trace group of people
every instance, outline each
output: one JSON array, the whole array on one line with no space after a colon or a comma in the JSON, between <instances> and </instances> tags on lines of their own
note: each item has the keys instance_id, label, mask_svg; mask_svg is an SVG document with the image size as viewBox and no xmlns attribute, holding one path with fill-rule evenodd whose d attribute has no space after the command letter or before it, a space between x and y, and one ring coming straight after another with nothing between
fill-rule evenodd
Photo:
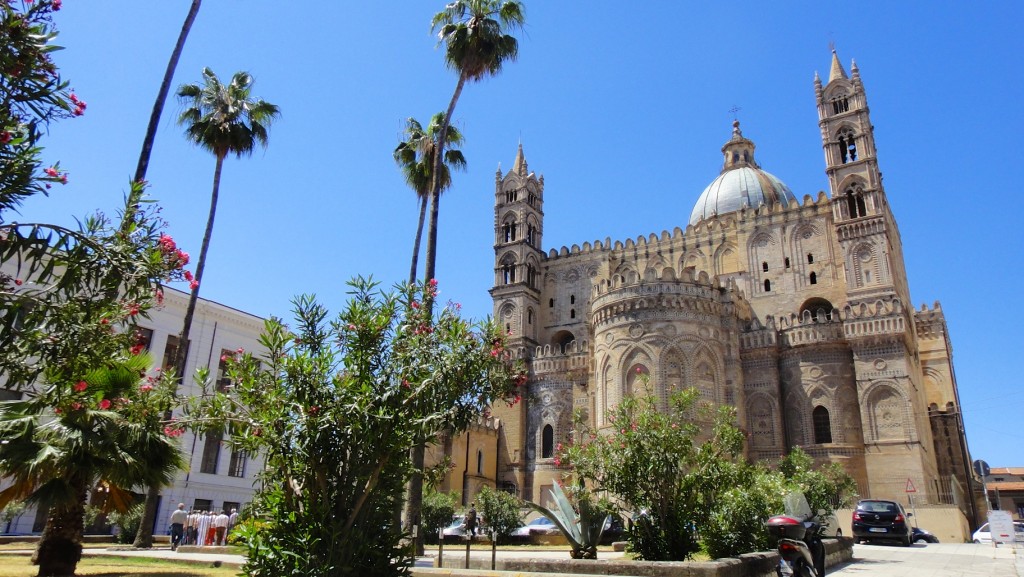
<instances>
[{"instance_id":1,"label":"group of people","mask_svg":"<svg viewBox=\"0 0 1024 577\"><path fill-rule=\"evenodd\" d=\"M222 510L215 511L186 510L184 503L180 503L170 518L171 544L172 550L176 550L179 545L214 546L222 546L227 544L227 536L236 523L238 516L237 509L232 509L229 515Z\"/></svg>"}]
</instances>

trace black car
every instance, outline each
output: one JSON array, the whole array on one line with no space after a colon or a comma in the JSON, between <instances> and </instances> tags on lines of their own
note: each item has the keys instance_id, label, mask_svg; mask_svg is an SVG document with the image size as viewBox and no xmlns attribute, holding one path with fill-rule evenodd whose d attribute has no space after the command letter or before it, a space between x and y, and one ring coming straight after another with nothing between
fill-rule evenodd
<instances>
[{"instance_id":1,"label":"black car","mask_svg":"<svg viewBox=\"0 0 1024 577\"><path fill-rule=\"evenodd\" d=\"M926 530L918 527L912 527L912 539L914 543L923 541L929 543L940 543L939 539L933 534Z\"/></svg>"},{"instance_id":2,"label":"black car","mask_svg":"<svg viewBox=\"0 0 1024 577\"><path fill-rule=\"evenodd\" d=\"M878 540L897 540L905 546L910 546L914 540L911 527L907 523L908 514L898 502L883 500L860 500L852 516L852 525L854 540L868 542Z\"/></svg>"}]
</instances>

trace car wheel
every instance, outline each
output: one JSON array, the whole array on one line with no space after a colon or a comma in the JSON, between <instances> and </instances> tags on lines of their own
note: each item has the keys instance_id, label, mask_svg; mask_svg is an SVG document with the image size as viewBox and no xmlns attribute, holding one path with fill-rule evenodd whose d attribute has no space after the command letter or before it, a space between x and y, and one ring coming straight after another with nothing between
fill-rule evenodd
<instances>
[{"instance_id":1,"label":"car wheel","mask_svg":"<svg viewBox=\"0 0 1024 577\"><path fill-rule=\"evenodd\" d=\"M902 543L904 547L909 547L913 544L913 540L911 536L907 535L904 539L903 537Z\"/></svg>"}]
</instances>

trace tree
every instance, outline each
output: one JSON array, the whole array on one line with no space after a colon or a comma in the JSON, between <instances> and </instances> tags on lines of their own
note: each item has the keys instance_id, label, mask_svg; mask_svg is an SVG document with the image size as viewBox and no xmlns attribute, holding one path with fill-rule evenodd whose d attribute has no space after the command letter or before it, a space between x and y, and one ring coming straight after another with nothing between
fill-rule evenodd
<instances>
[{"instance_id":1,"label":"tree","mask_svg":"<svg viewBox=\"0 0 1024 577\"><path fill-rule=\"evenodd\" d=\"M573 465L575 475L593 484L594 490L610 492L622 506L635 514L634 525L628 536L631 550L647 560L685 560L698 550L698 530L707 522L719 491L736 483L736 462L743 448L743 434L733 425L734 415L728 406L710 414L711 408L698 406L699 392L690 388L670 393L667 410L659 411L652 395L628 396L609 414L611 425L607 431L594 430L588 425L584 415L577 415L572 445L560 449L559 462ZM701 432L700 421L708 423L707 433Z\"/></svg>"},{"instance_id":2,"label":"tree","mask_svg":"<svg viewBox=\"0 0 1024 577\"><path fill-rule=\"evenodd\" d=\"M422 523L425 539L433 542L438 538L440 530L451 524L456 511L457 495L453 492L446 493L434 490L428 490L425 494L423 501L423 518Z\"/></svg>"},{"instance_id":3,"label":"tree","mask_svg":"<svg viewBox=\"0 0 1024 577\"><path fill-rule=\"evenodd\" d=\"M522 526L523 514L520 500L515 496L509 493L491 488L485 485L475 497L481 504L480 512L486 524L488 532L493 532L498 543L507 539L518 528Z\"/></svg>"},{"instance_id":4,"label":"tree","mask_svg":"<svg viewBox=\"0 0 1024 577\"><path fill-rule=\"evenodd\" d=\"M185 126L186 137L195 144L213 153L216 160L210 207L194 278L188 275L191 291L179 339L179 345L173 364L176 376L184 376L188 353L190 332L204 271L216 214L223 161L230 153L239 158L251 155L257 145L266 147L268 143L268 127L279 115L279 107L259 99L252 99L251 90L254 80L247 72L237 72L225 86L211 69L203 68L204 85L186 84L179 87L177 95L186 105L177 122ZM142 523L134 544L138 548L152 545L152 528L155 517L158 495L156 488L150 487L147 493L147 503Z\"/></svg>"},{"instance_id":5,"label":"tree","mask_svg":"<svg viewBox=\"0 0 1024 577\"><path fill-rule=\"evenodd\" d=\"M134 181L139 182L145 180L152 149L163 108L168 94L175 70L186 40L201 5L201 0L192 0L190 9L187 14L174 49L170 58L156 99L154 103L135 174Z\"/></svg>"},{"instance_id":6,"label":"tree","mask_svg":"<svg viewBox=\"0 0 1024 577\"><path fill-rule=\"evenodd\" d=\"M410 473L409 452L418 438L434 438L440 431L465 429L489 403L509 397L524 378L505 357L503 335L492 324L474 325L460 318L455 305L446 307L435 317L422 306L423 299L436 297L436 285L400 286L395 293L381 292L371 280L357 279L351 282L351 299L336 320L328 322L326 309L309 295L294 299L295 334L274 318L267 321L261 341L268 353L257 359L248 353L228 362L232 386L220 392L205 383L203 396L188 403L188 422L197 430L225 427L232 448L265 455L265 464L252 512L266 523L260 530L242 530L248 549L246 573L262 575L364 576L406 574L411 562L408 548L400 546L403 534L393 517Z\"/></svg>"},{"instance_id":7,"label":"tree","mask_svg":"<svg viewBox=\"0 0 1024 577\"><path fill-rule=\"evenodd\" d=\"M427 205L433 183L433 174L435 163L436 140L439 136L444 119L444 113L436 113L426 129L414 118L407 119L404 135L406 139L397 146L393 153L394 160L400 165L407 184L415 191L420 204L419 219L414 244L410 270L409 283L416 283L418 258ZM452 147L463 143L463 135L454 127L449 127L446 144L448 148L444 153L440 186L442 192L451 186L451 168L465 169L466 161L461 151Z\"/></svg>"},{"instance_id":8,"label":"tree","mask_svg":"<svg viewBox=\"0 0 1024 577\"><path fill-rule=\"evenodd\" d=\"M148 381L142 377L151 364L147 354L121 356L100 364L87 352L73 362L48 368L42 388L24 400L0 402L0 470L12 483L0 493L0 506L21 500L49 508L47 522L32 560L39 565L39 577L73 575L81 557L86 499L91 490L99 486L109 491L108 505L117 510L126 511L131 501L130 491L139 484L168 484L183 462L173 429L165 429L160 421L162 405L170 397L173 384L170 379ZM66 380L76 372L80 380L72 385ZM100 340L118 340L96 334Z\"/></svg>"},{"instance_id":9,"label":"tree","mask_svg":"<svg viewBox=\"0 0 1024 577\"><path fill-rule=\"evenodd\" d=\"M438 31L439 38L445 45L445 58L447 66L458 74L457 85L443 118L437 139L438 151L434 159L433 183L431 189L430 208L431 212L427 243L427 256L425 266L425 280L435 278L438 206L442 185L444 149L448 141L448 133L455 108L466 81L478 81L487 76L497 75L506 61L515 61L518 55L518 40L508 32L521 28L525 21L523 3L515 0L454 0L432 18L432 29Z\"/></svg>"},{"instance_id":10,"label":"tree","mask_svg":"<svg viewBox=\"0 0 1024 577\"><path fill-rule=\"evenodd\" d=\"M445 44L445 57L447 66L458 73L458 82L438 132L430 198L430 218L428 231L424 279L429 282L436 277L437 232L439 204L443 172L444 152L454 110L466 82L479 80L489 75L497 75L505 62L515 60L518 54L518 40L507 31L521 28L525 21L523 3L516 0L454 0L432 18L432 30L438 30L440 41ZM419 520L422 497L422 472L425 448L421 445L415 448L413 458L414 473L410 483L405 515L408 524L415 525ZM422 554L422 539L417 536L415 543L416 554ZM428 300L426 304L428 311L434 304Z\"/></svg>"}]
</instances>

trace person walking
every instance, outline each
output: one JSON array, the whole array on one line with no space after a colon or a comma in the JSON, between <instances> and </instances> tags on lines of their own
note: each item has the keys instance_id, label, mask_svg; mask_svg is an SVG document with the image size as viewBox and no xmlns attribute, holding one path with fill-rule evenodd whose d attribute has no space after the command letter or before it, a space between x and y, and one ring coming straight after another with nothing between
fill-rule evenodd
<instances>
[{"instance_id":1,"label":"person walking","mask_svg":"<svg viewBox=\"0 0 1024 577\"><path fill-rule=\"evenodd\" d=\"M206 530L204 542L205 546L213 546L216 534L216 529L214 525L215 518L216 516L212 510L206 513Z\"/></svg>"},{"instance_id":2,"label":"person walking","mask_svg":"<svg viewBox=\"0 0 1024 577\"><path fill-rule=\"evenodd\" d=\"M226 536L229 520L229 516L221 509L218 515L216 515L213 522L213 526L215 529L215 533L214 544L217 546L222 546L226 545Z\"/></svg>"},{"instance_id":3,"label":"person walking","mask_svg":"<svg viewBox=\"0 0 1024 577\"><path fill-rule=\"evenodd\" d=\"M184 535L184 527L189 517L188 513L185 509L184 503L179 503L178 508L170 515L171 543L171 550L175 551L181 542Z\"/></svg>"},{"instance_id":4,"label":"person walking","mask_svg":"<svg viewBox=\"0 0 1024 577\"><path fill-rule=\"evenodd\" d=\"M204 510L205 511L200 511L197 522L197 538L196 545L201 547L206 545L206 541L208 530L210 527L210 522L208 512Z\"/></svg>"},{"instance_id":5,"label":"person walking","mask_svg":"<svg viewBox=\"0 0 1024 577\"><path fill-rule=\"evenodd\" d=\"M470 508L465 515L465 521L466 527L469 532L469 537L471 540L475 537L478 524L478 516L475 507L475 503L472 503Z\"/></svg>"},{"instance_id":6,"label":"person walking","mask_svg":"<svg viewBox=\"0 0 1024 577\"><path fill-rule=\"evenodd\" d=\"M229 535L237 523L238 517L237 508L232 508L229 516L228 529L228 533Z\"/></svg>"}]
</instances>

